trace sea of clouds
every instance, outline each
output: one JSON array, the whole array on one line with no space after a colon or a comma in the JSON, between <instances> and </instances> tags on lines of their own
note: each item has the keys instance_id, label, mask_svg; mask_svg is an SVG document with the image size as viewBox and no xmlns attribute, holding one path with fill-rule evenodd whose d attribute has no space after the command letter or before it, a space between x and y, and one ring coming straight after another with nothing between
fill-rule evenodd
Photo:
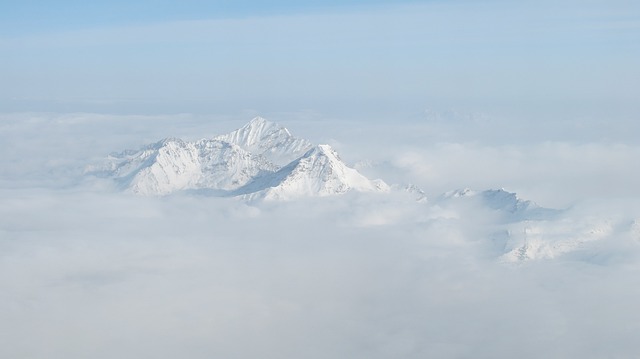
<instances>
[{"instance_id":1,"label":"sea of clouds","mask_svg":"<svg viewBox=\"0 0 640 359\"><path fill-rule=\"evenodd\" d=\"M294 135L334 146L348 164L390 183L417 183L428 195L427 203L416 202L410 193L356 194L283 203L245 203L236 199L180 194L163 197L141 197L119 193L107 182L82 175L84 167L114 151L137 147L170 136L194 139L227 133L251 119L250 113L234 116L175 115L147 116L23 113L0 115L0 355L9 358L389 358L464 357L497 358L634 357L640 355L637 333L640 329L640 233L637 185L640 173L633 164L640 151L634 139L588 128L576 136L547 133L545 124L520 134L510 122L472 117L435 118L429 116L410 122L328 118L315 114L283 114L265 117L287 126ZM557 220L510 222L485 208L438 201L442 192L467 187L479 190L504 187L544 206L563 210ZM516 246L529 237L548 245L579 242L570 252L524 261L505 261L505 246ZM509 233L514 240L505 244L500 234Z\"/></svg>"}]
</instances>

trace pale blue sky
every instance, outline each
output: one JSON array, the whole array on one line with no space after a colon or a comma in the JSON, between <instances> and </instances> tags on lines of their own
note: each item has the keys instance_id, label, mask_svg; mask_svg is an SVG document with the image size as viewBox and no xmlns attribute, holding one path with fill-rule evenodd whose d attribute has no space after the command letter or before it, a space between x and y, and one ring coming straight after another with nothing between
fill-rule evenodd
<instances>
[{"instance_id":1,"label":"pale blue sky","mask_svg":"<svg viewBox=\"0 0 640 359\"><path fill-rule=\"evenodd\" d=\"M97 1L63 0L58 1L36 0L25 0L21 1L6 1L1 4L3 10L0 14L0 28L3 33L14 34L103 26L152 23L175 20L218 19L223 18L316 12L340 9L354 9L374 5L412 3L421 2L416 0L335 0L313 1L277 0L267 1L245 0L125 0Z\"/></svg>"},{"instance_id":2,"label":"pale blue sky","mask_svg":"<svg viewBox=\"0 0 640 359\"><path fill-rule=\"evenodd\" d=\"M638 114L640 84L640 5L632 1L348 1L308 2L194 1L116 1L91 3L78 1L28 1L0 4L0 106L6 111L80 111L148 113L169 112L232 112L250 108L262 111L377 112L413 112L430 107L458 107L484 111L514 109L524 112L572 113L578 111L629 116Z\"/></svg>"}]
</instances>

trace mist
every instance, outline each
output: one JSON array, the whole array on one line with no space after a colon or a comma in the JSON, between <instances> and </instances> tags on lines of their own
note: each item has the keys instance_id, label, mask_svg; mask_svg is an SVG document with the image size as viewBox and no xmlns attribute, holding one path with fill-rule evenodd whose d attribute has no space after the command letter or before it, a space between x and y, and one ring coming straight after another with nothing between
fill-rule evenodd
<instances>
[{"instance_id":1,"label":"mist","mask_svg":"<svg viewBox=\"0 0 640 359\"><path fill-rule=\"evenodd\" d=\"M52 358L173 357L179 355L191 357L231 356L236 357L422 357L426 356L533 357L591 357L636 355L640 349L634 340L638 319L635 309L638 297L638 238L624 238L624 233L614 233L601 247L583 256L513 265L498 262L483 237L488 229L479 218L461 220L439 217L420 208L399 208L398 204L358 198L252 207L234 200L177 196L165 198L142 198L110 194L32 191L3 192L2 210L2 300L3 356ZM405 213L384 223L361 220L383 210L387 219L391 210ZM589 258L595 254L608 260Z\"/></svg>"},{"instance_id":2,"label":"mist","mask_svg":"<svg viewBox=\"0 0 640 359\"><path fill-rule=\"evenodd\" d=\"M121 193L109 183L83 174L84 167L114 151L138 147L168 136L196 139L232 131L250 118L249 112L238 115L214 116L193 115L135 116L82 114L6 114L1 117L2 169L0 199L0 323L2 356L43 358L184 357L286 358L491 357L636 357L640 352L635 336L638 329L640 214L635 187L639 176L631 161L638 156L638 145L621 137L614 141L549 141L542 137L521 141L499 140L492 136L501 126L467 124L469 131L456 131L459 122L417 124L405 132L390 124L385 126L311 113L281 114L284 123L295 135L335 146L348 164L392 184L417 184L428 193L427 202L418 202L410 193L358 194L283 202L255 202L182 193L161 197L143 197ZM504 187L542 205L561 210L556 218L515 222L468 199L441 199L442 192L468 187L478 190ZM519 251L529 253L530 261L510 260ZM474 127L477 141L469 140Z\"/></svg>"}]
</instances>

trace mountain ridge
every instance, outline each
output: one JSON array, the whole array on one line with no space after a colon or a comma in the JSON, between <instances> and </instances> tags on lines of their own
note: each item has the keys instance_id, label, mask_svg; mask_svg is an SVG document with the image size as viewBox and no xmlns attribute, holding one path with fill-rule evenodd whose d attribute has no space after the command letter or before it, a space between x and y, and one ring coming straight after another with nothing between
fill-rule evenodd
<instances>
[{"instance_id":1,"label":"mountain ridge","mask_svg":"<svg viewBox=\"0 0 640 359\"><path fill-rule=\"evenodd\" d=\"M292 201L313 197L339 196L348 193L396 193L395 197L374 196L360 197L373 204L374 220L362 223L388 223L387 217L401 216L402 210L386 211L376 206L394 203L402 206L418 206L424 210L419 221L490 221L496 230L489 234L491 245L502 262L518 262L551 258L574 252L609 235L614 230L606 223L577 223L582 229L577 235L567 232L564 219L566 211L542 207L502 188L477 191L466 188L447 192L429 202L425 192L416 185L387 185L383 180L371 180L343 162L338 153L328 144L313 145L307 140L296 138L285 127L258 117L244 126L230 133L194 141L190 141L169 137L133 150L111 153L101 165L87 167L86 174L113 180L121 190L133 194L151 196L163 196L178 192L218 197L231 197L248 202L261 201ZM640 220L627 226L637 236ZM284 164L276 163L271 159L282 160L288 157L294 159Z\"/></svg>"},{"instance_id":2,"label":"mountain ridge","mask_svg":"<svg viewBox=\"0 0 640 359\"><path fill-rule=\"evenodd\" d=\"M166 195L177 191L192 190L207 190L213 193L256 199L276 200L288 200L303 197L338 195L351 191L388 191L389 186L381 180L371 181L352 168L346 165L329 145L313 145L307 140L294 137L285 127L260 117L256 117L244 126L227 134L191 142L171 137L143 146L137 150L127 150L109 155L102 165L91 167L85 173L115 180L118 185L127 192L144 195Z\"/></svg>"}]
</instances>

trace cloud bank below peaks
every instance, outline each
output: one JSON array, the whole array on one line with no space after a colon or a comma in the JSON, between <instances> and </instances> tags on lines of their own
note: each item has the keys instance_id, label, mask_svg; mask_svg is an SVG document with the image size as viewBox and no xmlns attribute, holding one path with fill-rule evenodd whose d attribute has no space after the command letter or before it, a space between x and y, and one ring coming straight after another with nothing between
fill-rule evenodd
<instances>
[{"instance_id":1,"label":"cloud bank below peaks","mask_svg":"<svg viewBox=\"0 0 640 359\"><path fill-rule=\"evenodd\" d=\"M330 189L341 188L331 178L345 178L349 171L335 164L339 158L330 149L290 137L287 131L264 124L233 133L240 145L212 136L206 140L153 140L171 135L221 133L235 121L201 121L185 116L153 118L77 115L4 117L0 124L1 164L13 171L0 174L0 331L4 334L0 356L56 359L133 357L336 358L577 357L640 357L637 329L640 292L640 210L632 186L628 198L587 199L553 210L519 189L541 187L540 173L557 180L550 169L572 173L585 182L594 180L582 171L603 169L592 165L609 158L605 172L620 174L620 169L637 150L635 146L549 144L541 147L492 148L488 145L445 144L426 142L420 127L369 127L358 124L299 123L302 130L323 127L336 142L314 133L314 142L330 143L345 156L372 161L374 171L376 162L395 164L375 177L400 179L387 190L350 190L330 196L301 196L285 201L228 197L254 181L254 172L278 185L299 179L297 189L319 191L324 180ZM167 194L139 196L127 192L142 168L154 189L166 182L174 185ZM106 179L68 169L83 166L115 149L139 146L139 142L154 143L141 149L110 156L105 167L90 169ZM587 147L589 156L572 168L557 160L559 152L568 161L583 156ZM280 160L282 153L270 152L272 147L295 149L293 157ZM415 142L394 139L389 129L407 133ZM522 174L522 160L534 159L534 166ZM401 153L415 153L400 166ZM407 177L415 179L419 186L405 185ZM358 150L368 140L371 151ZM371 141L373 130L382 141ZM199 187L211 184L219 189Z\"/></svg>"},{"instance_id":2,"label":"cloud bank below peaks","mask_svg":"<svg viewBox=\"0 0 640 359\"><path fill-rule=\"evenodd\" d=\"M338 154L328 145L313 145L310 141L295 137L284 127L257 116L243 127L228 134L195 141L168 138L142 148L112 154L101 165L88 167L87 174L113 181L119 190L132 194L187 196L195 199L204 198L235 197L260 212L267 210L276 214L290 210L305 213L310 217L352 228L422 226L430 229L439 228L449 237L456 233L467 241L475 237L475 245L482 255L497 262L518 263L566 257L589 262L596 259L600 244L613 238L624 237L636 241L633 223L640 217L635 209L626 215L607 216L600 214L585 215L574 208L562 209L546 208L504 189L480 190L463 189L449 191L429 199L421 188L408 184L388 185L381 180L370 180L343 162ZM313 197L326 197L317 202Z\"/></svg>"}]
</instances>

